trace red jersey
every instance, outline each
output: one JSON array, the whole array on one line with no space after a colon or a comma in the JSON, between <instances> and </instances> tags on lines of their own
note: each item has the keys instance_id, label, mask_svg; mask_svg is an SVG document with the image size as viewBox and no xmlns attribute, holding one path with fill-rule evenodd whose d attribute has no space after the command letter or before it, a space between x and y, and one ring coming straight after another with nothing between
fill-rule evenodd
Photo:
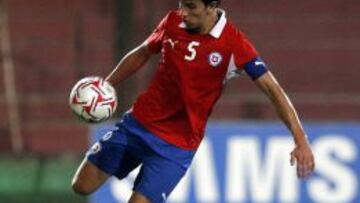
<instances>
[{"instance_id":1,"label":"red jersey","mask_svg":"<svg viewBox=\"0 0 360 203\"><path fill-rule=\"evenodd\" d=\"M149 87L136 101L133 106L133 115L144 127L157 136L169 143L185 149L193 150L198 147L204 135L206 123L214 105L220 96L225 82L229 77L234 76L234 71L241 69L248 62L253 59L258 55L256 50L243 34L236 29L233 24L226 19L225 12L222 11L221 16L209 34L204 35L198 34L192 34L187 32L178 11L171 11L161 22L147 40L148 46L151 52L157 53L161 52L161 57L159 66Z\"/></svg>"}]
</instances>

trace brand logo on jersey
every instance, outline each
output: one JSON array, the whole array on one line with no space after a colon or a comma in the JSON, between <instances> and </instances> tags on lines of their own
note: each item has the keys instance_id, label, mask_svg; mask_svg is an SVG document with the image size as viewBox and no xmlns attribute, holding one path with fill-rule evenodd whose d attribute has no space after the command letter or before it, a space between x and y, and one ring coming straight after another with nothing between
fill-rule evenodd
<instances>
[{"instance_id":1,"label":"brand logo on jersey","mask_svg":"<svg viewBox=\"0 0 360 203\"><path fill-rule=\"evenodd\" d=\"M166 193L162 193L163 202L166 202L167 198Z\"/></svg>"},{"instance_id":2,"label":"brand logo on jersey","mask_svg":"<svg viewBox=\"0 0 360 203\"><path fill-rule=\"evenodd\" d=\"M265 67L266 66L264 62L260 61L255 61L255 66L264 66Z\"/></svg>"},{"instance_id":3,"label":"brand logo on jersey","mask_svg":"<svg viewBox=\"0 0 360 203\"><path fill-rule=\"evenodd\" d=\"M215 68L216 67L221 63L223 58L222 55L218 52L212 52L209 56L208 61L209 59L209 64L213 67Z\"/></svg>"},{"instance_id":4,"label":"brand logo on jersey","mask_svg":"<svg viewBox=\"0 0 360 203\"><path fill-rule=\"evenodd\" d=\"M101 149L101 144L98 142L94 144L91 148L89 152L90 154L94 154L98 153Z\"/></svg>"},{"instance_id":5,"label":"brand logo on jersey","mask_svg":"<svg viewBox=\"0 0 360 203\"><path fill-rule=\"evenodd\" d=\"M109 140L112 136L113 135L112 131L110 131L106 133L102 138L103 141L105 141Z\"/></svg>"},{"instance_id":6,"label":"brand logo on jersey","mask_svg":"<svg viewBox=\"0 0 360 203\"><path fill-rule=\"evenodd\" d=\"M170 38L166 40L165 43L169 43L172 49L175 49L175 45L179 43L178 42L176 39L175 41Z\"/></svg>"}]
</instances>

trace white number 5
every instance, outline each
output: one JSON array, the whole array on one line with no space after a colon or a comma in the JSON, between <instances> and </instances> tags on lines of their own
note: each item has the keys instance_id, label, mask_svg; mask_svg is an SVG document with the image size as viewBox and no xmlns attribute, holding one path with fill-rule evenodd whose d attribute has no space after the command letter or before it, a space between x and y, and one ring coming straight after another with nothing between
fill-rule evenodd
<instances>
[{"instance_id":1,"label":"white number 5","mask_svg":"<svg viewBox=\"0 0 360 203\"><path fill-rule=\"evenodd\" d=\"M190 55L185 55L185 60L190 61L194 60L196 56L196 53L197 55L195 48L193 48L200 45L200 43L196 41L192 41L188 46L188 50L190 53Z\"/></svg>"}]
</instances>

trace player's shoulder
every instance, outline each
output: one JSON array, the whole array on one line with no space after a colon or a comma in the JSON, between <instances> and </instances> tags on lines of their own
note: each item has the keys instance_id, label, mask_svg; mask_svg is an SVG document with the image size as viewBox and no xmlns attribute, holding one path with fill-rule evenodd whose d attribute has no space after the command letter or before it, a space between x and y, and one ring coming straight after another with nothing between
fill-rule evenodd
<instances>
[{"instance_id":1,"label":"player's shoulder","mask_svg":"<svg viewBox=\"0 0 360 203\"><path fill-rule=\"evenodd\" d=\"M224 30L225 36L227 38L228 44L229 42L232 47L235 42L237 42L242 41L247 39L247 37L246 35L240 27L236 26L230 18L227 18L227 24Z\"/></svg>"},{"instance_id":2,"label":"player's shoulder","mask_svg":"<svg viewBox=\"0 0 360 203\"><path fill-rule=\"evenodd\" d=\"M165 15L164 20L166 20L167 24L170 25L180 22L181 22L181 17L179 11L180 10L171 10Z\"/></svg>"},{"instance_id":3,"label":"player's shoulder","mask_svg":"<svg viewBox=\"0 0 360 203\"><path fill-rule=\"evenodd\" d=\"M244 37L245 35L243 31L237 26L234 23L230 18L227 18L227 23L224 31L228 36L235 37Z\"/></svg>"}]
</instances>

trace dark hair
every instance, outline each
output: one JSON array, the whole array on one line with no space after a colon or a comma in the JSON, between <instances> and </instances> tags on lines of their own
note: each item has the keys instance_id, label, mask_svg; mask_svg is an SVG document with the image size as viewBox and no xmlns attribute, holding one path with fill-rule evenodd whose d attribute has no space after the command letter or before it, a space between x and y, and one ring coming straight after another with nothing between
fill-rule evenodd
<instances>
[{"instance_id":1,"label":"dark hair","mask_svg":"<svg viewBox=\"0 0 360 203\"><path fill-rule=\"evenodd\" d=\"M206 6L213 2L217 3L216 4L216 6L219 6L221 1L222 0L202 0Z\"/></svg>"}]
</instances>

